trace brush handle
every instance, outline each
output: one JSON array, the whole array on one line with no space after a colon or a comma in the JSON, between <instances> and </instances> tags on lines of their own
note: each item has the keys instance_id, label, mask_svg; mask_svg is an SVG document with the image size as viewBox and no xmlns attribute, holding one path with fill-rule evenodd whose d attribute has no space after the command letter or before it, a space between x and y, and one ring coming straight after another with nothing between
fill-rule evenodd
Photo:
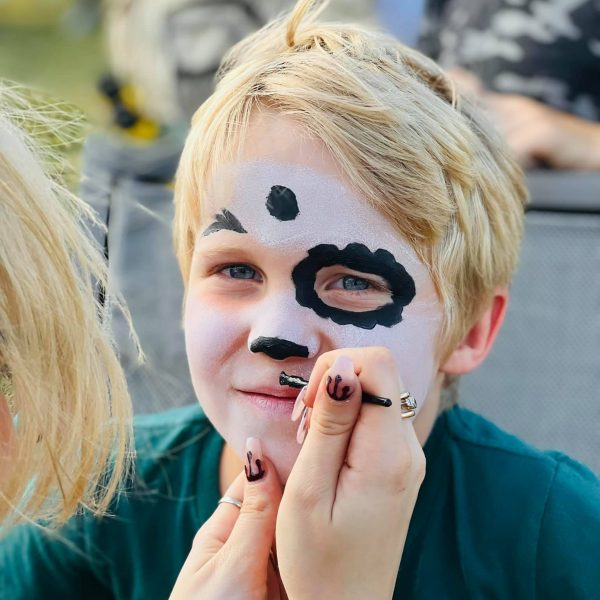
<instances>
[{"instance_id":1,"label":"brush handle","mask_svg":"<svg viewBox=\"0 0 600 600\"><path fill-rule=\"evenodd\" d=\"M279 384L298 389L307 385L308 381L299 376L293 375L289 375L282 371L279 377ZM390 399L374 395L363 391L362 396L362 403L368 403L384 407L389 407L393 404Z\"/></svg>"}]
</instances>

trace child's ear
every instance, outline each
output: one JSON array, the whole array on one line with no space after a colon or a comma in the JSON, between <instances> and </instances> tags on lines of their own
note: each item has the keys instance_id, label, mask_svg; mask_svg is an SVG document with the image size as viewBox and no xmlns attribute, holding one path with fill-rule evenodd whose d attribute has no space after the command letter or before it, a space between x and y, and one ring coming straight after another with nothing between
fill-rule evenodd
<instances>
[{"instance_id":1,"label":"child's ear","mask_svg":"<svg viewBox=\"0 0 600 600\"><path fill-rule=\"evenodd\" d=\"M498 288L495 293L491 303L468 332L466 336L450 355L446 361L440 368L441 372L451 375L459 375L470 372L479 366L485 359L492 347L497 334L503 322L506 311L508 299L508 290L504 288Z\"/></svg>"}]
</instances>

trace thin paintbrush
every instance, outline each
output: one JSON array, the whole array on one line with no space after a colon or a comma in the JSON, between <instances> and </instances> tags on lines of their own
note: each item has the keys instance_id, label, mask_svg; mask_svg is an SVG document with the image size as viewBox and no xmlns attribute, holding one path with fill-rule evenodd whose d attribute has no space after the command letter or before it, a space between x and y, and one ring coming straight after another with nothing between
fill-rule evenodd
<instances>
[{"instance_id":1,"label":"thin paintbrush","mask_svg":"<svg viewBox=\"0 0 600 600\"><path fill-rule=\"evenodd\" d=\"M301 388L307 385L308 381L299 376L293 375L289 375L282 371L279 377L279 384L294 388ZM374 395L363 391L362 394L362 402L378 405L378 406L389 407L393 404L390 399Z\"/></svg>"}]
</instances>

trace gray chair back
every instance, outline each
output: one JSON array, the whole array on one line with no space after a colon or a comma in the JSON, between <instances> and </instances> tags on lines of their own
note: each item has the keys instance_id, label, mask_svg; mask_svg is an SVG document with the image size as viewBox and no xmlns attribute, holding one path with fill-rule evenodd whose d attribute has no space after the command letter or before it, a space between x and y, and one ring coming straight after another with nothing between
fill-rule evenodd
<instances>
[{"instance_id":1,"label":"gray chair back","mask_svg":"<svg viewBox=\"0 0 600 600\"><path fill-rule=\"evenodd\" d=\"M561 450L600 473L600 174L550 173L532 173L529 179L532 202L527 214L522 256L514 280L506 319L492 352L482 367L462 380L459 385L461 403L487 417L505 429L540 448Z\"/></svg>"}]
</instances>

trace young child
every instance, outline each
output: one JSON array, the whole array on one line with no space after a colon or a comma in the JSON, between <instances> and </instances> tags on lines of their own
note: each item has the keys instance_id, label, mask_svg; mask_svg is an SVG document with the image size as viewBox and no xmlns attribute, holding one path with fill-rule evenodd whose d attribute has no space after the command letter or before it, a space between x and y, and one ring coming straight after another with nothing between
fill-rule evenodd
<instances>
[{"instance_id":1,"label":"young child","mask_svg":"<svg viewBox=\"0 0 600 600\"><path fill-rule=\"evenodd\" d=\"M505 313L509 281L518 255L526 193L519 168L473 109L462 103L437 65L384 35L354 26L318 23L315 2L301 0L288 18L275 22L236 46L225 60L216 91L195 115L177 177L175 245L186 287L183 317L190 370L200 405L138 420L136 482L114 507L115 519L75 519L61 533L69 545L26 527L16 533L0 549L9 597L162 598L339 598L592 597L599 585L594 557L600 530L600 490L594 474L562 455L534 450L469 411L441 402L445 381L479 367L492 345ZM279 384L282 370L294 386L310 380L303 390Z\"/></svg>"},{"instance_id":2,"label":"young child","mask_svg":"<svg viewBox=\"0 0 600 600\"><path fill-rule=\"evenodd\" d=\"M105 511L130 460L130 403L124 378L103 316L105 312L95 299L96 285L106 287L106 270L103 257L83 223L94 223L93 216L84 204L59 184L55 169L59 162L51 144L67 143L77 119L54 106L33 108L26 95L16 85L0 81L0 535L20 520L43 519L46 525L62 523L83 507L94 513Z\"/></svg>"}]
</instances>

